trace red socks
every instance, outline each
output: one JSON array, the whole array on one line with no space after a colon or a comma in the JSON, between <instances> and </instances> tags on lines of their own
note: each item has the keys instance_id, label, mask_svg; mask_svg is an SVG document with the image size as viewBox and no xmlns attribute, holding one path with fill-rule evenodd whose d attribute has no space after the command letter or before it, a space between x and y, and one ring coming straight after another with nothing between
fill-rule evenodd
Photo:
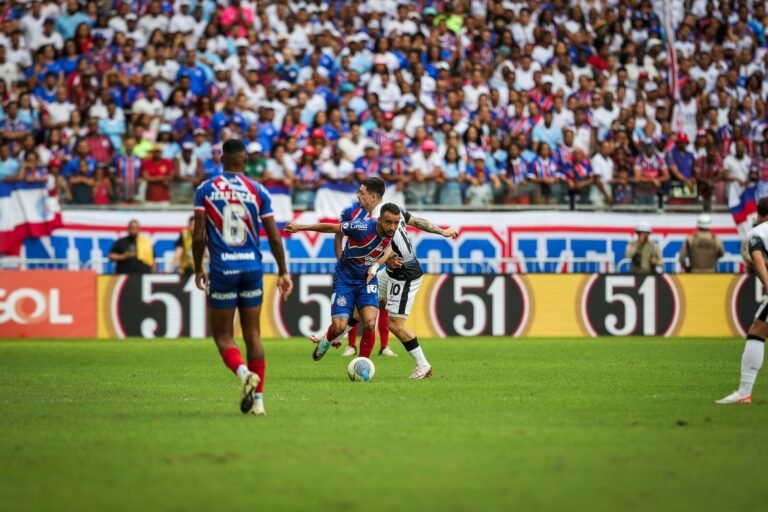
<instances>
[{"instance_id":1,"label":"red socks","mask_svg":"<svg viewBox=\"0 0 768 512\"><path fill-rule=\"evenodd\" d=\"M265 378L265 372L266 362L263 360L259 361L249 361L248 366L249 370L259 376L260 381L255 391L260 394L263 390Z\"/></svg>"},{"instance_id":2,"label":"red socks","mask_svg":"<svg viewBox=\"0 0 768 512\"><path fill-rule=\"evenodd\" d=\"M384 348L388 346L389 335L388 322L389 315L387 309L380 309L378 317L378 326L380 342L380 348Z\"/></svg>"},{"instance_id":3,"label":"red socks","mask_svg":"<svg viewBox=\"0 0 768 512\"><path fill-rule=\"evenodd\" d=\"M362 357L369 358L373 350L375 342L375 331L368 332L364 330L360 341L359 356Z\"/></svg>"},{"instance_id":4,"label":"red socks","mask_svg":"<svg viewBox=\"0 0 768 512\"><path fill-rule=\"evenodd\" d=\"M237 368L241 365L245 364L240 351L238 347L230 347L221 352L221 356L225 364L233 373L237 373Z\"/></svg>"},{"instance_id":5,"label":"red socks","mask_svg":"<svg viewBox=\"0 0 768 512\"><path fill-rule=\"evenodd\" d=\"M352 347L356 347L356 341L358 326L356 325L349 331L348 336L348 345Z\"/></svg>"}]
</instances>

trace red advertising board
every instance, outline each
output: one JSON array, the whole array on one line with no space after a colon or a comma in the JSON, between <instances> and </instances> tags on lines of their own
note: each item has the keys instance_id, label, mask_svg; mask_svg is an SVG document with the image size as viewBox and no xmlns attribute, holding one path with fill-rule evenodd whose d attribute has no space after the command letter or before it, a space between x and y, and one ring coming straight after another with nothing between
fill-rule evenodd
<instances>
[{"instance_id":1,"label":"red advertising board","mask_svg":"<svg viewBox=\"0 0 768 512\"><path fill-rule=\"evenodd\" d=\"M89 271L46 271L0 271L0 338L92 338L96 336L96 273Z\"/></svg>"}]
</instances>

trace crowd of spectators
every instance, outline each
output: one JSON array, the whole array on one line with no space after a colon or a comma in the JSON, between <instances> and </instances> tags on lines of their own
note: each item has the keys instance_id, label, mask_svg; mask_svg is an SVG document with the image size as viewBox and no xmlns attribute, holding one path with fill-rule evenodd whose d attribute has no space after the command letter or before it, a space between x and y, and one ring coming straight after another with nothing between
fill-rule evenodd
<instances>
[{"instance_id":1,"label":"crowd of spectators","mask_svg":"<svg viewBox=\"0 0 768 512\"><path fill-rule=\"evenodd\" d=\"M349 183L378 174L412 206L585 203L600 205L678 202L705 205L733 202L750 182L758 182L758 194L768 195L768 60L766 3L753 0L672 0L675 67L665 40L662 1L637 0L467 1L325 0L306 1L186 0L0 0L0 180L49 181L67 203L84 204L190 202L196 184L222 170L220 144L229 137L243 138L249 151L248 174L270 185L290 189L296 207L312 207L315 191L327 180Z\"/></svg>"}]
</instances>

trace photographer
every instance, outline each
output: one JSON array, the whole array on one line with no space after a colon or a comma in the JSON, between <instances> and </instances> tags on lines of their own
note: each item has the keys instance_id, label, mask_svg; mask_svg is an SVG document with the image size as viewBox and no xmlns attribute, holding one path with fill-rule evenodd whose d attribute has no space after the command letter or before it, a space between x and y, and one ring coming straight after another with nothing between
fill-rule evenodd
<instances>
[{"instance_id":1,"label":"photographer","mask_svg":"<svg viewBox=\"0 0 768 512\"><path fill-rule=\"evenodd\" d=\"M724 255L724 247L722 242L718 237L711 233L711 225L712 221L710 216L706 214L701 214L697 221L697 231L686 238L679 255L679 261L685 272L702 273L714 273L716 269L717 260Z\"/></svg>"},{"instance_id":2,"label":"photographer","mask_svg":"<svg viewBox=\"0 0 768 512\"><path fill-rule=\"evenodd\" d=\"M627 247L625 256L631 260L631 272L639 274L648 274L656 272L656 266L661 264L662 260L659 249L656 243L650 241L649 236L651 232L651 228L649 224L645 222L641 222L636 228L637 239L633 240Z\"/></svg>"}]
</instances>

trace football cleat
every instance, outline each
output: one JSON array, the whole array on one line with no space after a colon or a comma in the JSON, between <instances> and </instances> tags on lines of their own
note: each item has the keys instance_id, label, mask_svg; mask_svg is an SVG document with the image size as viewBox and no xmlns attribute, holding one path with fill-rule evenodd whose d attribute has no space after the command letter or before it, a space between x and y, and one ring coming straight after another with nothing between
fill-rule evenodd
<instances>
[{"instance_id":1,"label":"football cleat","mask_svg":"<svg viewBox=\"0 0 768 512\"><path fill-rule=\"evenodd\" d=\"M240 406L241 412L245 414L251 412L255 401L255 391L261 379L254 373L250 373L244 381Z\"/></svg>"},{"instance_id":2,"label":"football cleat","mask_svg":"<svg viewBox=\"0 0 768 512\"><path fill-rule=\"evenodd\" d=\"M266 413L263 400L255 400L252 409L250 410L251 414L258 416L266 416Z\"/></svg>"},{"instance_id":3,"label":"football cleat","mask_svg":"<svg viewBox=\"0 0 768 512\"><path fill-rule=\"evenodd\" d=\"M325 354L329 349L331 347L331 343L324 337L316 342L317 343L315 347L313 352L312 357L314 361L319 361Z\"/></svg>"},{"instance_id":4,"label":"football cleat","mask_svg":"<svg viewBox=\"0 0 768 512\"><path fill-rule=\"evenodd\" d=\"M420 380L428 378L432 376L432 367L430 366L423 367L419 366L416 366L409 378L415 380Z\"/></svg>"},{"instance_id":5,"label":"football cleat","mask_svg":"<svg viewBox=\"0 0 768 512\"><path fill-rule=\"evenodd\" d=\"M356 355L357 354L357 350L355 346L347 346L342 354L343 357L351 357Z\"/></svg>"},{"instance_id":6,"label":"football cleat","mask_svg":"<svg viewBox=\"0 0 768 512\"><path fill-rule=\"evenodd\" d=\"M393 357L397 357L397 355L389 346L385 346L387 347L381 348L379 354L380 356Z\"/></svg>"},{"instance_id":7,"label":"football cleat","mask_svg":"<svg viewBox=\"0 0 768 512\"><path fill-rule=\"evenodd\" d=\"M715 402L717 404L752 404L752 399L751 395L745 395L736 391L721 399Z\"/></svg>"}]
</instances>

